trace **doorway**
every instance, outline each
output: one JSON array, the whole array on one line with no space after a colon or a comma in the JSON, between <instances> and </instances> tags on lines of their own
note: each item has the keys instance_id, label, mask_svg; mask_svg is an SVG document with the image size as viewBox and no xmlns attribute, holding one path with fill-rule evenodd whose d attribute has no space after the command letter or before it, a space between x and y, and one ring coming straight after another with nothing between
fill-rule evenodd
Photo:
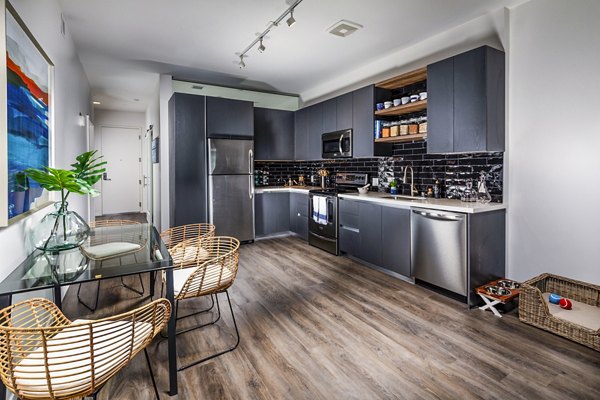
<instances>
[{"instance_id":1,"label":"doorway","mask_svg":"<svg viewBox=\"0 0 600 400\"><path fill-rule=\"evenodd\" d=\"M101 153L107 163L106 171L101 182L101 206L103 215L137 212L141 212L142 205L141 201L142 193L142 187L141 132L139 128L101 126Z\"/></svg>"}]
</instances>

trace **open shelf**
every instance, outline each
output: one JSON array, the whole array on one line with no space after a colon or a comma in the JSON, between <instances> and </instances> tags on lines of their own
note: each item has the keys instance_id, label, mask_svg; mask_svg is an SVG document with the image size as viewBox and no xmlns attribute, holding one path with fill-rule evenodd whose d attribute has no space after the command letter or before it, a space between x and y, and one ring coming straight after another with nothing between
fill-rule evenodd
<instances>
[{"instance_id":1,"label":"open shelf","mask_svg":"<svg viewBox=\"0 0 600 400\"><path fill-rule=\"evenodd\" d=\"M396 143L407 142L417 140L422 140L427 138L427 133L422 134L404 135L400 136L390 137L375 139L376 144L377 143Z\"/></svg>"},{"instance_id":2,"label":"open shelf","mask_svg":"<svg viewBox=\"0 0 600 400\"><path fill-rule=\"evenodd\" d=\"M393 89L397 89L406 86L419 82L427 80L427 68L423 67L414 71L409 72L375 84L376 87L389 90Z\"/></svg>"},{"instance_id":3,"label":"open shelf","mask_svg":"<svg viewBox=\"0 0 600 400\"><path fill-rule=\"evenodd\" d=\"M427 109L427 99L422 100L397 106L375 111L375 116L396 116L422 111Z\"/></svg>"}]
</instances>

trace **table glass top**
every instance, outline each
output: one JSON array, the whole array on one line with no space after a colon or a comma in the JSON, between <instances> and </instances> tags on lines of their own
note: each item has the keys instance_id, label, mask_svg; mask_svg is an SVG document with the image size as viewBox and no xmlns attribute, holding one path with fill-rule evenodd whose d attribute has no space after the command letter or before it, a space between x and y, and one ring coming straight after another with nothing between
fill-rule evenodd
<instances>
[{"instance_id":1,"label":"table glass top","mask_svg":"<svg viewBox=\"0 0 600 400\"><path fill-rule=\"evenodd\" d=\"M133 224L98 227L92 229L89 237L81 247L61 252L57 254L49 254L36 250L7 277L0 284L0 294L16 293L95 280L160 270L169 268L172 264L170 256L155 227L151 224ZM114 254L115 248L121 248L120 253Z\"/></svg>"}]
</instances>

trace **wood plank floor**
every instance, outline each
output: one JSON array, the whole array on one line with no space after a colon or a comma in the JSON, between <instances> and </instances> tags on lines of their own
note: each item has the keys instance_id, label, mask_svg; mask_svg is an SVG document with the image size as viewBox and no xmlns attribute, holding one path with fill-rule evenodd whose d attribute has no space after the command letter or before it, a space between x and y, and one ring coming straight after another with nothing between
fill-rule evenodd
<instances>
[{"instance_id":1,"label":"wood plank floor","mask_svg":"<svg viewBox=\"0 0 600 400\"><path fill-rule=\"evenodd\" d=\"M600 353L520 322L514 312L500 319L487 312L472 310L455 301L371 269L348 259L327 254L294 237L265 240L242 246L238 278L230 291L241 336L241 345L233 352L179 373L179 399L490 399L508 398L529 399L600 399ZM226 308L226 297L222 295L224 320L217 326L180 335L177 340L180 361L191 361L233 341L231 319ZM140 355L101 391L100 399L151 399L153 395L144 358ZM98 316L119 312L147 302L121 286L119 281L103 281ZM162 399L167 399L166 341L156 340L149 348ZM77 304L75 288L69 291L63 303L69 317L85 317L85 308ZM198 309L208 302L192 300L182 304L182 312ZM129 283L138 286L137 277L131 277Z\"/></svg>"}]
</instances>

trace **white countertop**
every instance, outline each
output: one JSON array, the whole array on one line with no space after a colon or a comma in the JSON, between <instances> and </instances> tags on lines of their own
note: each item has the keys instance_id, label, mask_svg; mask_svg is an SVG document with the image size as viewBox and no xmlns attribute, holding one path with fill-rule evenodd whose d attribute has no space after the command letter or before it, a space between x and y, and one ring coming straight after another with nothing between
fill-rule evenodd
<instances>
[{"instance_id":1,"label":"white countertop","mask_svg":"<svg viewBox=\"0 0 600 400\"><path fill-rule=\"evenodd\" d=\"M255 193L260 194L260 193L283 192L292 192L308 194L309 190L313 189L317 189L319 187L305 186L265 186L263 187L255 187Z\"/></svg>"},{"instance_id":2,"label":"white countertop","mask_svg":"<svg viewBox=\"0 0 600 400\"><path fill-rule=\"evenodd\" d=\"M390 193L370 192L366 194L351 193L339 194L338 196L345 199L352 200L369 201L379 203L388 206L395 206L403 208L421 208L466 213L478 213L505 209L506 205L502 203L490 203L468 202L463 202L459 200L442 198L440 199L412 200L385 198L390 196Z\"/></svg>"},{"instance_id":3,"label":"white countertop","mask_svg":"<svg viewBox=\"0 0 600 400\"><path fill-rule=\"evenodd\" d=\"M383 205L401 208L412 208L410 207L467 213L478 213L506 209L506 205L502 203L493 203L463 202L459 200L441 198L443 199L411 200L385 198L391 194L372 191L363 195L356 193L350 193L340 194L339 197L349 200L368 201L375 202ZM269 187L259 187L255 188L255 193L292 192L308 194L309 190L314 189L318 189L318 187L308 186L271 186Z\"/></svg>"}]
</instances>

